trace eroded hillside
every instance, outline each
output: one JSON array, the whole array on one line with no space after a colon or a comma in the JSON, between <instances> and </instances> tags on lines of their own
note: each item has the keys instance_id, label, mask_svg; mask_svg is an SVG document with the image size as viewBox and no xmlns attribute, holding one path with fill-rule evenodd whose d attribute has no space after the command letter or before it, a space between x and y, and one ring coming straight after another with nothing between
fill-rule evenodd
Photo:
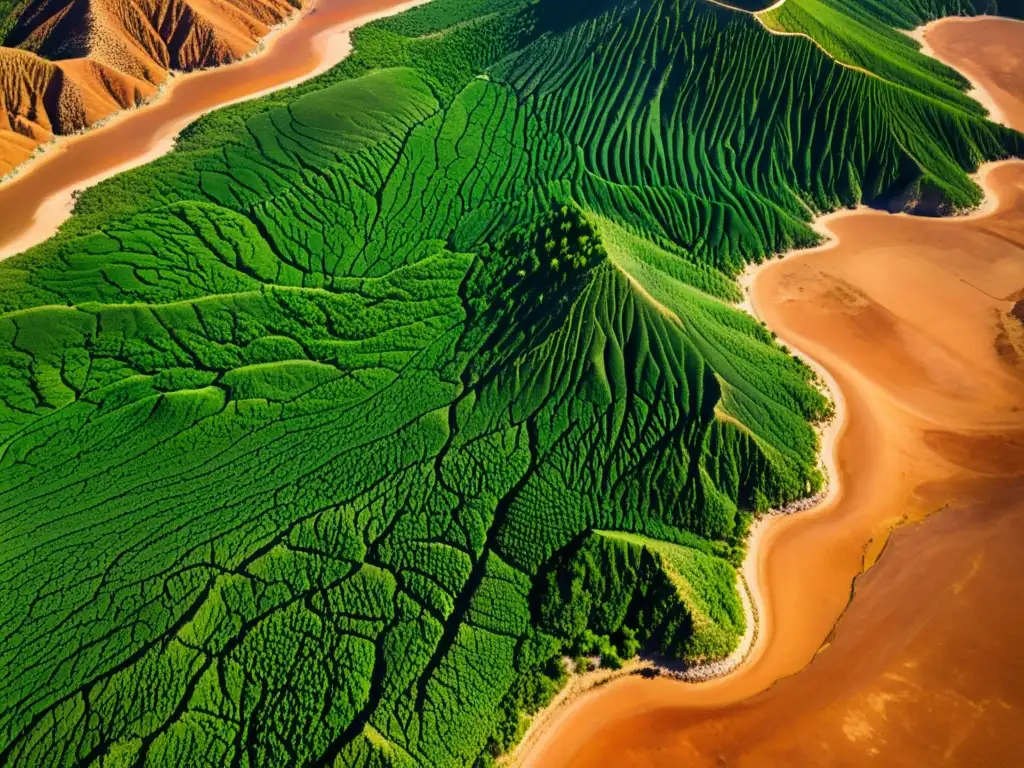
<instances>
[{"instance_id":1,"label":"eroded hillside","mask_svg":"<svg viewBox=\"0 0 1024 768\"><path fill-rule=\"evenodd\" d=\"M153 95L156 89L151 83L137 79L90 59L71 59L53 63L30 52L0 47L0 165L0 172L14 166L39 143L47 141L54 136L73 132L84 126L91 125L118 110L136 105Z\"/></svg>"},{"instance_id":2,"label":"eroded hillside","mask_svg":"<svg viewBox=\"0 0 1024 768\"><path fill-rule=\"evenodd\" d=\"M85 128L123 108L135 106L151 96L171 71L187 71L231 62L250 52L274 25L284 21L296 8L285 0L38 0L12 7L6 19L0 65L0 176L22 162L38 143Z\"/></svg>"}]
</instances>

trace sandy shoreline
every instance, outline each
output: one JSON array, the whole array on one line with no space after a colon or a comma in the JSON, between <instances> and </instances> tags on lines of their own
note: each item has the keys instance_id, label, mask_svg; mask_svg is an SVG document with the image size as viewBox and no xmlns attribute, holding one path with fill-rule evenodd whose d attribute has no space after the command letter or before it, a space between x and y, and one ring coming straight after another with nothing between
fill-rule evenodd
<instances>
[{"instance_id":1,"label":"sandy shoreline","mask_svg":"<svg viewBox=\"0 0 1024 768\"><path fill-rule=\"evenodd\" d=\"M515 768L535 765L544 747L544 740L559 721L569 716L572 707L589 692L623 676L647 671L693 685L724 679L746 665L755 663L762 648L757 642L769 632L769 605L763 587L763 568L766 550L765 541L771 538L773 526L781 520L795 514L806 517L824 513L840 498L841 488L836 462L836 445L847 423L847 413L842 390L829 371L791 342L779 335L779 343L786 343L794 354L808 364L821 380L820 386L834 404L834 416L817 431L820 442L820 466L825 476L825 486L819 495L796 503L794 509L771 510L755 519L748 536L746 555L739 574L743 589L739 590L745 612L747 630L737 649L725 659L693 668L690 676L676 674L649 661L635 659L614 675L597 677L595 672L582 676L573 676L551 705L535 715L523 739L514 751L502 763ZM789 252L778 258L747 266L738 280L745 299L736 306L759 321L763 320L753 299L752 289L758 275L768 264L834 249L839 241L827 226L830 220L852 213L847 210L819 216L812 225L827 241L810 249Z\"/></svg>"},{"instance_id":2,"label":"sandy shoreline","mask_svg":"<svg viewBox=\"0 0 1024 768\"><path fill-rule=\"evenodd\" d=\"M958 24L991 21L1024 23L1017 20L985 15L971 17L949 17L938 20L906 32L907 36L919 43L921 53L932 58L936 59L949 66L949 62L943 60L936 52L927 39L928 33L947 26L951 23ZM1010 119L996 100L983 83L961 72L971 83L971 88L966 94L982 105L988 111L989 119L1000 124L1010 127Z\"/></svg>"},{"instance_id":3,"label":"sandy shoreline","mask_svg":"<svg viewBox=\"0 0 1024 768\"><path fill-rule=\"evenodd\" d=\"M769 515L759 519L751 531L743 573L752 595L758 623L757 640L747 657L724 676L708 683L686 687L696 693L702 688L725 687L732 678L757 666L771 632L772 611L771 598L765 589L767 564L774 540L789 521L785 515ZM835 417L819 433L821 444L821 459L826 475L827 486L823 497L809 509L801 510L796 516L801 523L809 519L826 516L836 508L844 492L842 477L837 467L836 449L850 422L843 389L832 374L818 361L802 349L797 339L787 337L783 329L773 328L779 335L780 342L785 343L815 371L835 404ZM812 226L825 238L825 242L813 248L790 252L779 258L748 267L739 280L745 297L739 308L763 321L753 290L759 276L769 267L783 262L792 264L836 249L841 244L831 225L862 216L878 215L877 211L863 207L855 210L841 210L816 218ZM523 742L514 753L510 763L517 766L540 764L540 755L547 756L558 741L558 731L590 700L579 692L573 699L573 706L564 703L556 712L538 713L537 734ZM965 215L932 221L956 225L990 216L1000 208L999 193L989 183L989 177L997 169L1023 161L1010 160L984 164L973 177L985 193L984 201L978 209ZM966 74L974 89L970 94L980 100L994 118L1007 119L1005 114L982 83ZM957 23L958 19L941 19L914 31L914 38L923 43L923 50L931 55L936 54L924 37L933 29ZM872 564L885 542L871 540L863 552L865 565ZM735 699L708 694L707 700L725 702ZM892 219L915 218L905 214L888 214ZM614 693L609 690L601 694L605 701ZM587 710L588 717L594 717L594 706ZM621 719L624 715L617 714L602 717ZM569 754L570 750L562 749L554 752ZM633 695L639 695L639 688L633 688Z\"/></svg>"},{"instance_id":4,"label":"sandy shoreline","mask_svg":"<svg viewBox=\"0 0 1024 768\"><path fill-rule=\"evenodd\" d=\"M571 707L588 693L626 676L644 675L654 677L663 677L693 684L722 677L744 663L755 647L762 624L759 620L759 604L745 574L741 570L737 580L739 594L747 621L746 630L734 652L722 660L686 668L668 666L646 655L640 655L629 660L618 670L597 669L583 674L572 674L566 684L546 708L534 715L527 730L514 751L499 758L499 764L516 768L525 764L561 716L566 715ZM764 516L751 528L751 542L758 534L755 529L764 521Z\"/></svg>"},{"instance_id":5,"label":"sandy shoreline","mask_svg":"<svg viewBox=\"0 0 1024 768\"><path fill-rule=\"evenodd\" d=\"M408 0L376 11L328 25L310 38L316 65L296 77L219 103L180 115L162 125L143 151L83 179L78 179L49 193L39 203L28 227L4 242L3 237L11 234L0 232L0 260L15 255L51 237L71 215L77 193L117 174L145 164L171 151L181 131L201 116L213 110L261 97L273 92L297 85L325 72L344 60L351 52L351 33L355 29L378 19L397 14L423 4L430 0ZM22 181L65 152L74 151L76 142L102 134L127 129L132 121L162 102L169 100L178 89L198 77L240 66L271 55L278 46L287 42L289 34L319 6L315 1L272 31L251 55L223 67L175 75L157 97L141 107L117 113L103 123L81 133L58 140L51 150L42 152L30 162L19 166L19 172L0 184L0 195L5 187Z\"/></svg>"},{"instance_id":6,"label":"sandy shoreline","mask_svg":"<svg viewBox=\"0 0 1024 768\"><path fill-rule=\"evenodd\" d=\"M247 54L220 66L205 67L185 72L169 69L163 81L158 84L153 95L137 105L117 110L98 121L69 134L54 135L49 141L39 144L29 157L0 178L0 186L12 181L22 175L31 173L36 166L65 150L81 137L117 123L141 110L156 104L169 96L176 84L190 77L242 63L266 54L278 38L315 9L317 0L313 0L308 4L296 9L283 21L270 27L268 31ZM251 99L261 95L254 93Z\"/></svg>"},{"instance_id":7,"label":"sandy shoreline","mask_svg":"<svg viewBox=\"0 0 1024 768\"><path fill-rule=\"evenodd\" d=\"M775 540L791 523L803 524L815 518L826 520L834 513L845 489L842 475L836 468L836 449L850 423L843 386L811 356L810 361L833 394L837 416L827 425L822 438L822 462L831 467L826 495L813 508L786 515L765 515L752 528L743 572L750 586L758 616L756 641L746 658L725 675L682 687L692 698L713 708L743 700L770 686L775 678L740 683L740 695L735 696L727 689L736 677L742 677L756 667L772 631L772 598L763 587ZM628 722L627 716L616 710L620 700L615 686L632 686L627 698L649 699L642 704L643 708L666 706L676 696L667 689L653 690L655 683L639 679L638 674L648 668L663 678L671 678L654 664L645 662L631 669L631 675L621 674L591 683L585 678L571 681L571 693L536 715L525 738L504 764L515 766L548 765L547 757L554 751L561 758L568 750L553 748L584 721L588 730L599 732L612 722ZM921 219L907 214L882 214L867 207L831 213L816 220L829 241L813 248L793 252L748 270L744 282L751 288L756 282L755 277L770 268L785 264L791 266L839 248L841 243L830 227L862 217L883 216L893 221ZM1023 160L1007 160L984 164L975 177L985 192L985 201L978 210L962 216L927 220L930 225L948 227L988 219L999 209L1000 191L989 184L990 177L1005 169L1024 166ZM905 517L887 526L885 536L868 541L859 573L872 573L867 568L876 560L897 525L919 519ZM779 332L779 341L787 344L793 352L807 359L796 339ZM679 686L677 681L664 679L664 685ZM603 705L594 705L594 696L599 696ZM755 299L752 306L756 316L757 303ZM552 764L562 764L558 758Z\"/></svg>"}]
</instances>

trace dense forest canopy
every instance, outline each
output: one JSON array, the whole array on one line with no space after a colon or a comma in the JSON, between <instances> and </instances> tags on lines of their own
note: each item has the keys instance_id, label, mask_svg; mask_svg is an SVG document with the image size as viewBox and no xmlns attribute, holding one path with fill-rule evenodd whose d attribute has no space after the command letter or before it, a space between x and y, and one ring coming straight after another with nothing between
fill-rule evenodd
<instances>
[{"instance_id":1,"label":"dense forest canopy","mask_svg":"<svg viewBox=\"0 0 1024 768\"><path fill-rule=\"evenodd\" d=\"M806 368L733 304L741 297L733 278L746 264L817 241L809 224L816 213L862 202L936 213L977 205L981 193L967 175L982 161L1022 152L1022 136L986 120L958 75L918 54L916 43L896 31L949 12L1020 11L1020 5L956 0L789 0L764 18L699 0L439 0L357 31L352 57L306 85L214 113L188 128L172 155L88 190L59 236L0 265L0 657L0 764L22 766L467 765L507 749L564 678L561 657L598 654L611 665L643 647L693 663L727 656L746 629L735 576L751 514L810 495L822 486L813 428L832 408Z\"/></svg>"}]
</instances>

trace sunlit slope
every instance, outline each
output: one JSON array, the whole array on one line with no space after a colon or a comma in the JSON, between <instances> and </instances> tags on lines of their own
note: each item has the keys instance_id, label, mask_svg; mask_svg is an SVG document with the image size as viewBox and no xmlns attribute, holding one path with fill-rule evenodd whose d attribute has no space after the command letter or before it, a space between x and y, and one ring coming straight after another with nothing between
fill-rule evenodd
<instances>
[{"instance_id":1,"label":"sunlit slope","mask_svg":"<svg viewBox=\"0 0 1024 768\"><path fill-rule=\"evenodd\" d=\"M864 69L893 83L901 84L975 113L981 108L963 93L968 84L963 76L932 58L919 55L919 45L903 31L946 15L993 13L1016 17L1024 16L1024 4L1019 0L1004 0L997 4L988 0L903 0L881 3L870 0L788 0L780 5L764 12L759 17L768 29L785 34L802 34L810 37L839 62Z\"/></svg>"},{"instance_id":2,"label":"sunlit slope","mask_svg":"<svg viewBox=\"0 0 1024 768\"><path fill-rule=\"evenodd\" d=\"M26 51L0 47L0 175L4 175L29 157L37 144L49 140L56 134L73 132L82 126L94 123L121 109L135 106L155 94L155 89L151 84L131 77L89 59L74 59L53 63Z\"/></svg>"},{"instance_id":3,"label":"sunlit slope","mask_svg":"<svg viewBox=\"0 0 1024 768\"><path fill-rule=\"evenodd\" d=\"M806 39L771 35L752 16L701 3L518 4L500 0L436 2L357 33L355 56L310 85L209 116L188 130L175 154L90 190L60 236L0 266L0 655L7 677L0 699L0 765L458 765L509 746L560 679L562 654L631 655L637 644L690 661L722 657L744 630L734 572L750 511L788 503L820 488L813 422L830 411L806 368L773 343L768 331L729 305L740 296L731 278L746 262L813 241L812 211L927 189L939 205L970 206L980 194L966 175L979 160L1020 151L1019 136L960 106L839 65Z\"/></svg>"},{"instance_id":4,"label":"sunlit slope","mask_svg":"<svg viewBox=\"0 0 1024 768\"><path fill-rule=\"evenodd\" d=\"M851 0L848 7L858 10L858 15L863 18L874 17L882 22L901 29L910 29L924 23L941 17L954 15L969 16L982 14L1001 15L1018 19L1024 11L1020 0Z\"/></svg>"},{"instance_id":5,"label":"sunlit slope","mask_svg":"<svg viewBox=\"0 0 1024 768\"><path fill-rule=\"evenodd\" d=\"M160 83L171 69L185 71L227 63L250 52L271 27L287 18L301 3L284 0L218 0L212 3L201 0L28 0L14 4L6 19L1 41L4 45L34 52L50 60L87 58L129 76L153 83Z\"/></svg>"},{"instance_id":6,"label":"sunlit slope","mask_svg":"<svg viewBox=\"0 0 1024 768\"><path fill-rule=\"evenodd\" d=\"M153 96L170 71L187 71L229 63L250 53L273 26L285 20L300 5L286 0L51 0L0 0L0 176L5 176L30 157L35 148L56 136L69 135L94 125L123 109L137 106Z\"/></svg>"},{"instance_id":7,"label":"sunlit slope","mask_svg":"<svg viewBox=\"0 0 1024 768\"><path fill-rule=\"evenodd\" d=\"M695 549L627 533L595 531L564 550L552 562L549 570L541 576L539 617L543 626L558 634L582 633L589 628L599 633L616 627L641 594L643 613L661 628L648 642L664 654L685 660L713 658L729 652L736 632L742 632L745 622L742 605L728 577L728 566L720 560Z\"/></svg>"}]
</instances>

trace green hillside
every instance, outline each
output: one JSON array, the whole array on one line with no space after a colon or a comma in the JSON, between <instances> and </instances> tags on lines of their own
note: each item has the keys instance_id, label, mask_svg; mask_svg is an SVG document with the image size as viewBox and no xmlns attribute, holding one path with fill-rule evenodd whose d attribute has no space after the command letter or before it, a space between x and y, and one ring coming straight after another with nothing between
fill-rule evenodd
<instances>
[{"instance_id":1,"label":"green hillside","mask_svg":"<svg viewBox=\"0 0 1024 768\"><path fill-rule=\"evenodd\" d=\"M12 29L16 26L19 16L23 11L28 0L0 0L0 46L4 43L5 39Z\"/></svg>"},{"instance_id":2,"label":"green hillside","mask_svg":"<svg viewBox=\"0 0 1024 768\"><path fill-rule=\"evenodd\" d=\"M890 82L903 85L969 111L978 112L978 105L963 93L970 86L964 77L933 59L918 54L919 45L904 32L925 22L942 16L1000 12L1004 15L1020 17L1024 14L1024 1L1006 0L997 4L994 0L924 0L917 2L877 3L873 0L787 0L781 5L760 15L768 29L783 33L807 35L815 40L836 60L850 66L863 68Z\"/></svg>"},{"instance_id":3,"label":"green hillside","mask_svg":"<svg viewBox=\"0 0 1024 768\"><path fill-rule=\"evenodd\" d=\"M0 660L0 766L465 766L507 749L564 678L561 656L601 654L610 665L642 646L692 663L728 655L746 629L735 578L751 513L810 495L822 486L812 426L831 412L808 370L733 305L740 295L733 278L747 263L817 241L809 223L814 213L860 202L944 212L980 202L968 174L982 161L1024 151L1024 137L986 121L953 72L927 61L888 28L962 6L949 3L800 0L770 23L807 28L820 42L769 33L753 15L700 1L437 0L356 32L354 54L336 69L300 87L209 115L188 129L173 154L88 190L58 237L0 265Z\"/></svg>"}]
</instances>

